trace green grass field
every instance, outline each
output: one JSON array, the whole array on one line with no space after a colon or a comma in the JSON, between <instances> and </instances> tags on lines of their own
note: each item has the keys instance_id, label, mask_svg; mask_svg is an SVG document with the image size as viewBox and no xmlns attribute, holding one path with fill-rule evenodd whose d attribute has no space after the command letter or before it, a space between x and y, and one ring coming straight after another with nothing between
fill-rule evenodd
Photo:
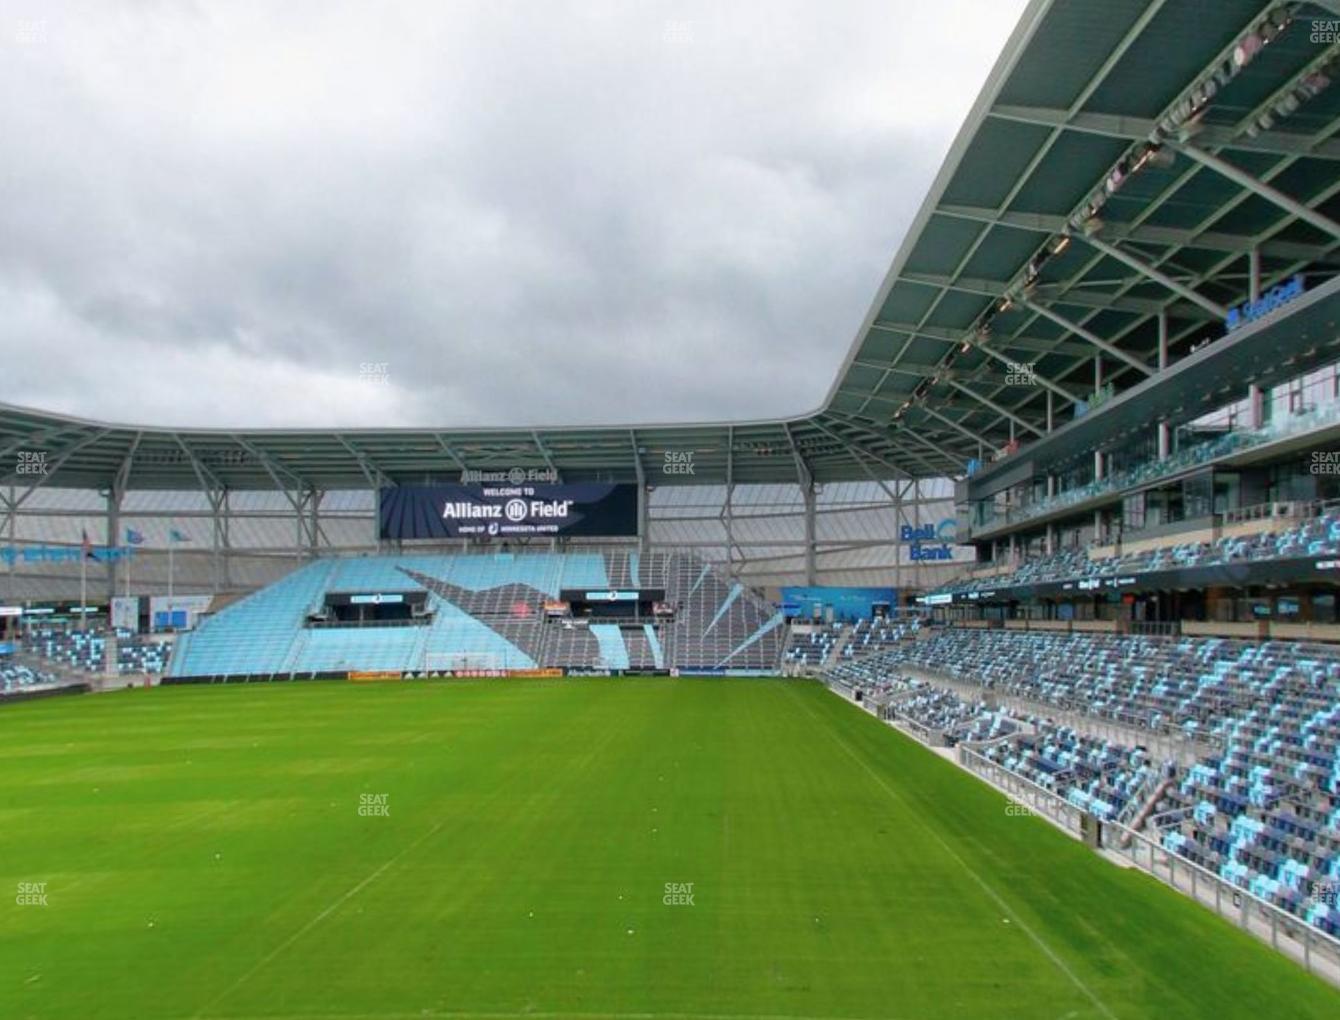
<instances>
[{"instance_id":1,"label":"green grass field","mask_svg":"<svg viewBox=\"0 0 1340 1020\"><path fill-rule=\"evenodd\" d=\"M0 909L0 1018L55 1020L268 1017L359 1020L445 1016L636 1017L1295 1018L1340 1016L1340 994L1148 877L1112 866L1038 819L1006 815L1004 797L812 683L735 680L593 680L322 684L160 689L17 704L0 709L0 872L8 892ZM18 883L45 883L46 904L18 904ZM692 885L692 903L665 904L666 884Z\"/></svg>"}]
</instances>

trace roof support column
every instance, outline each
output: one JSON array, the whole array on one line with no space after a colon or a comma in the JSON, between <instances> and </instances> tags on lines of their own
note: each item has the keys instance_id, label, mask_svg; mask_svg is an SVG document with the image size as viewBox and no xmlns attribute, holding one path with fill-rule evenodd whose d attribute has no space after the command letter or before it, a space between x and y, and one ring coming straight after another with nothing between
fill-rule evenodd
<instances>
[{"instance_id":1,"label":"roof support column","mask_svg":"<svg viewBox=\"0 0 1340 1020\"><path fill-rule=\"evenodd\" d=\"M893 490L895 540L893 544L894 550L894 586L898 598L902 598L902 572L903 546L901 540L901 523L905 518L902 497L903 488L895 482ZM896 603L892 608L897 616L898 607Z\"/></svg>"},{"instance_id":2,"label":"roof support column","mask_svg":"<svg viewBox=\"0 0 1340 1020\"><path fill-rule=\"evenodd\" d=\"M123 489L115 484L108 492L106 498L106 545L108 553L105 568L106 593L110 606L110 600L116 596L116 585L119 572L118 567L119 561L113 554L113 550L116 546L120 527L120 518Z\"/></svg>"},{"instance_id":3,"label":"roof support column","mask_svg":"<svg viewBox=\"0 0 1340 1020\"><path fill-rule=\"evenodd\" d=\"M305 522L305 512L304 507L305 491L300 489L291 494L286 490L286 494L295 515L295 535L294 558L299 561L303 558Z\"/></svg>"},{"instance_id":4,"label":"roof support column","mask_svg":"<svg viewBox=\"0 0 1340 1020\"><path fill-rule=\"evenodd\" d=\"M119 543L121 509L135 455L142 437L141 433L136 436L118 469L107 496L106 542L109 552L106 569L107 594L109 602L116 595L116 584L119 571L119 561L110 553Z\"/></svg>"},{"instance_id":5,"label":"roof support column","mask_svg":"<svg viewBox=\"0 0 1340 1020\"><path fill-rule=\"evenodd\" d=\"M1172 142L1174 148L1241 187L1274 204L1299 219L1336 238L1340 238L1340 224L1319 213L1220 157L1191 144Z\"/></svg>"},{"instance_id":6,"label":"roof support column","mask_svg":"<svg viewBox=\"0 0 1340 1020\"><path fill-rule=\"evenodd\" d=\"M735 576L734 563L735 546L733 532L733 496L734 486L733 471L734 461L733 426L727 426L727 435L726 483L725 496L721 515L725 529L726 547L726 564L728 576Z\"/></svg>"},{"instance_id":7,"label":"roof support column","mask_svg":"<svg viewBox=\"0 0 1340 1020\"><path fill-rule=\"evenodd\" d=\"M802 492L804 500L804 530L805 536L804 559L806 584L813 587L816 583L817 570L816 563L816 493L812 479L806 479L802 484Z\"/></svg>"},{"instance_id":8,"label":"roof support column","mask_svg":"<svg viewBox=\"0 0 1340 1020\"><path fill-rule=\"evenodd\" d=\"M1160 311L1157 318L1158 334L1158 368L1160 372L1168 368L1168 348L1169 338L1168 317L1166 311Z\"/></svg>"},{"instance_id":9,"label":"roof support column","mask_svg":"<svg viewBox=\"0 0 1340 1020\"><path fill-rule=\"evenodd\" d=\"M308 490L309 510L309 529L308 542L309 556L315 559L319 552L320 521L319 514L320 504L324 494L321 489L312 488Z\"/></svg>"},{"instance_id":10,"label":"roof support column","mask_svg":"<svg viewBox=\"0 0 1340 1020\"><path fill-rule=\"evenodd\" d=\"M214 591L226 590L230 585L229 495L228 490L224 489L211 499L212 537L211 547L214 560Z\"/></svg>"},{"instance_id":11,"label":"roof support column","mask_svg":"<svg viewBox=\"0 0 1340 1020\"><path fill-rule=\"evenodd\" d=\"M630 432L633 450L633 457L637 487L637 527L639 554L646 555L649 545L649 494L645 471L638 449L635 433Z\"/></svg>"},{"instance_id":12,"label":"roof support column","mask_svg":"<svg viewBox=\"0 0 1340 1020\"><path fill-rule=\"evenodd\" d=\"M7 559L7 570L10 576L11 596L13 592L13 577L17 556L13 555L16 551L15 541L16 537L16 522L18 506L15 487L12 483L8 488L8 495L4 499L6 514L5 528L7 535L7 543L11 554Z\"/></svg>"}]
</instances>

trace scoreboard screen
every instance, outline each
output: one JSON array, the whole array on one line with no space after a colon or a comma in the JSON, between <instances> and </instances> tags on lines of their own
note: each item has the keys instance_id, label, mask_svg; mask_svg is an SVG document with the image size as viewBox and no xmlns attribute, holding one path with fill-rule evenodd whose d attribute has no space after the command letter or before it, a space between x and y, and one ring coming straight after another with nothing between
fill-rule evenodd
<instances>
[{"instance_id":1,"label":"scoreboard screen","mask_svg":"<svg viewBox=\"0 0 1340 1020\"><path fill-rule=\"evenodd\" d=\"M381 488L379 495L379 529L382 540L490 537L498 539L553 536L620 537L637 535L637 485L624 483L524 484L446 484L431 486L401 486Z\"/></svg>"}]
</instances>

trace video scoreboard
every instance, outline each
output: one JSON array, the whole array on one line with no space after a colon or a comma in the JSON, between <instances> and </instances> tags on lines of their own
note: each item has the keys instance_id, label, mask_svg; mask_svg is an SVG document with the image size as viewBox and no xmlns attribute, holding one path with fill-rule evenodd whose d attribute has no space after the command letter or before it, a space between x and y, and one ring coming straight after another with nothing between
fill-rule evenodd
<instances>
[{"instance_id":1,"label":"video scoreboard","mask_svg":"<svg viewBox=\"0 0 1340 1020\"><path fill-rule=\"evenodd\" d=\"M382 540L447 539L481 537L500 538L577 536L588 537L636 537L638 510L637 485L624 483L522 484L453 484L383 487L379 494L379 530Z\"/></svg>"}]
</instances>

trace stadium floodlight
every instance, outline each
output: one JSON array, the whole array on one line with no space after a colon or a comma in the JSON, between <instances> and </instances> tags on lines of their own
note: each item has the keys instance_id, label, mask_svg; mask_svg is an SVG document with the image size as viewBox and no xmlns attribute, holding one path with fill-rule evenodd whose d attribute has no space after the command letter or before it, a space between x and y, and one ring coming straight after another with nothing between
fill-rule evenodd
<instances>
[{"instance_id":1,"label":"stadium floodlight","mask_svg":"<svg viewBox=\"0 0 1340 1020\"><path fill-rule=\"evenodd\" d=\"M1167 169L1173 166L1176 160L1176 151L1170 147L1164 146L1157 146L1150 149L1147 156L1145 165L1160 169Z\"/></svg>"},{"instance_id":2,"label":"stadium floodlight","mask_svg":"<svg viewBox=\"0 0 1340 1020\"><path fill-rule=\"evenodd\" d=\"M1171 135L1179 141L1186 142L1200 134L1204 129L1204 112L1203 110L1180 124Z\"/></svg>"}]
</instances>

